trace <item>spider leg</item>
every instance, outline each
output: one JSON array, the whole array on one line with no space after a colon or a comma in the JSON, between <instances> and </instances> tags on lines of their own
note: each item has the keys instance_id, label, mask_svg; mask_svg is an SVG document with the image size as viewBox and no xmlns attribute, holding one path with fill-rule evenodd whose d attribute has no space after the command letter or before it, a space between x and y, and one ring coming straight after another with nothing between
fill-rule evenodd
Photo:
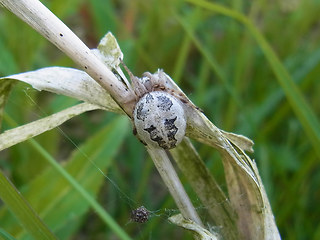
<instances>
[{"instance_id":1,"label":"spider leg","mask_svg":"<svg viewBox=\"0 0 320 240\"><path fill-rule=\"evenodd\" d=\"M139 98L143 96L147 91L146 87L142 84L140 79L137 77L133 75L133 74L125 64L121 58L120 60L121 64L122 64L129 76L136 96Z\"/></svg>"},{"instance_id":2,"label":"spider leg","mask_svg":"<svg viewBox=\"0 0 320 240\"><path fill-rule=\"evenodd\" d=\"M164 87L168 88L169 81L168 83L167 77L165 73L162 69L158 69L159 82L161 82L161 85L166 86Z\"/></svg>"},{"instance_id":3,"label":"spider leg","mask_svg":"<svg viewBox=\"0 0 320 240\"><path fill-rule=\"evenodd\" d=\"M120 58L120 61L122 65L128 74L130 78L131 79L135 77L133 74L126 65L123 60L123 59Z\"/></svg>"},{"instance_id":4,"label":"spider leg","mask_svg":"<svg viewBox=\"0 0 320 240\"><path fill-rule=\"evenodd\" d=\"M131 80L132 82L135 94L139 97L138 98L142 97L144 94L148 92L148 91L144 85L145 84L142 84L140 79L137 77L133 77Z\"/></svg>"},{"instance_id":5,"label":"spider leg","mask_svg":"<svg viewBox=\"0 0 320 240\"><path fill-rule=\"evenodd\" d=\"M144 77L148 77L149 79L153 78L153 74L152 74L149 72L145 72L141 75Z\"/></svg>"},{"instance_id":6,"label":"spider leg","mask_svg":"<svg viewBox=\"0 0 320 240\"><path fill-rule=\"evenodd\" d=\"M146 72L142 74L142 79L141 79L143 83L143 84L146 88L148 91L149 92L153 91L152 90L153 83L151 82L153 82L153 78L154 78L152 74L150 72Z\"/></svg>"}]
</instances>

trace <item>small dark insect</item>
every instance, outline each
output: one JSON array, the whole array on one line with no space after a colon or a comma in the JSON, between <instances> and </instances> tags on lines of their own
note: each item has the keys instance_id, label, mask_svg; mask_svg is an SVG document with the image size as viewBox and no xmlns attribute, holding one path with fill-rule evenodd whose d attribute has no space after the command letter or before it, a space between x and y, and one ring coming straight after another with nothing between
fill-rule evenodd
<instances>
[{"instance_id":1,"label":"small dark insect","mask_svg":"<svg viewBox=\"0 0 320 240\"><path fill-rule=\"evenodd\" d=\"M149 216L150 212L143 206L140 207L136 209L131 211L131 219L132 221L140 223L144 223L144 222L148 221Z\"/></svg>"}]
</instances>

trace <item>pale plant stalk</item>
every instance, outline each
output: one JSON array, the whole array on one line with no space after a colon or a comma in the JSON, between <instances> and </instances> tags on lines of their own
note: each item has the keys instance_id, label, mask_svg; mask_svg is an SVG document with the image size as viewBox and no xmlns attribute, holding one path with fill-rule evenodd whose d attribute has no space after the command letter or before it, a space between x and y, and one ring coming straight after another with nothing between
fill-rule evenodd
<instances>
[{"instance_id":1,"label":"pale plant stalk","mask_svg":"<svg viewBox=\"0 0 320 240\"><path fill-rule=\"evenodd\" d=\"M107 90L114 99L126 113L131 118L136 97L130 88L117 79L110 69L103 64L77 36L58 18L39 1L33 0L0 0L4 6L36 30L60 49L79 65L96 81L105 89ZM183 187L165 151L161 149L148 148L147 149L157 168L161 176L168 188L181 212L185 218L191 219L193 221L202 226L201 221L197 213Z\"/></svg>"},{"instance_id":2,"label":"pale plant stalk","mask_svg":"<svg viewBox=\"0 0 320 240\"><path fill-rule=\"evenodd\" d=\"M146 147L158 171L169 190L184 218L193 220L196 223L202 226L203 225L199 217L188 196L184 189L182 184L179 179L173 166L169 159L167 154L165 150L158 148Z\"/></svg>"},{"instance_id":3,"label":"pale plant stalk","mask_svg":"<svg viewBox=\"0 0 320 240\"><path fill-rule=\"evenodd\" d=\"M28 24L56 46L74 61L96 81L105 89L106 89L115 100L129 116L131 116L135 98L135 96L132 91L125 86L122 82L117 79L110 69L101 62L79 38L58 18L38 0L0 0L0 3Z\"/></svg>"}]
</instances>

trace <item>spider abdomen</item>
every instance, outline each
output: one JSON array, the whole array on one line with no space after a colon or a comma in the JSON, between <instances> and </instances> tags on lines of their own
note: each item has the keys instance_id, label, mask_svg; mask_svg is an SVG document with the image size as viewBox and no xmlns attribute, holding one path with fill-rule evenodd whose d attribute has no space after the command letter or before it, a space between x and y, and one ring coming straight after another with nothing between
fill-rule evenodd
<instances>
[{"instance_id":1,"label":"spider abdomen","mask_svg":"<svg viewBox=\"0 0 320 240\"><path fill-rule=\"evenodd\" d=\"M143 142L154 147L166 149L170 149L176 147L182 140L185 134L186 124L186 117L182 106L179 100L167 92L161 91L153 91L146 94L140 98L135 107L133 115L134 117L134 124L136 128L138 136Z\"/></svg>"}]
</instances>

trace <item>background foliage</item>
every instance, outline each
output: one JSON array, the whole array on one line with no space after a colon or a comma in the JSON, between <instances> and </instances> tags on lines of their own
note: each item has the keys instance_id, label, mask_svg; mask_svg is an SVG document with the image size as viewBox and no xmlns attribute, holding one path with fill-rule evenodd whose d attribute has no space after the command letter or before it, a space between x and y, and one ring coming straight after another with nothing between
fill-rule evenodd
<instances>
[{"instance_id":1,"label":"background foliage","mask_svg":"<svg viewBox=\"0 0 320 240\"><path fill-rule=\"evenodd\" d=\"M108 31L113 31L125 55L125 61L138 77L145 71L153 72L162 67L219 128L245 135L255 141L255 152L251 157L256 159L272 206L281 235L285 239L320 239L319 215L320 183L319 158L316 153L288 102L262 51L244 26L232 19L181 1L150 1L57 0L42 2L61 19L91 48L96 47L101 37ZM100 202L129 235L137 239L177 239L191 236L171 224L165 219L178 211L142 146L131 134L129 122L115 114L97 111L77 117L56 129L35 138L54 158L66 165L70 172L82 171L84 175L78 174L82 184L90 184L90 180L100 182L91 191L98 196ZM247 1L222 1L214 1L242 13L251 19L267 39L298 86L316 116L320 116L320 86L319 82L320 66L319 0ZM22 192L34 189L25 197L41 200L41 204L54 206L57 218L51 214L49 220L58 236L62 238L110 239L113 234L71 189L65 189L65 195L46 196L45 190L50 189L51 183L61 181L38 151L27 142L18 145L0 153L0 167ZM0 9L0 75L4 76L48 66L74 66L73 62L22 21L4 9ZM26 85L20 83L15 86L7 104L2 130L23 124L58 111L75 104L75 100L47 93L40 93ZM218 154L211 148L196 143L198 151L224 189L223 169ZM150 221L141 225L130 222L130 211L141 205L153 211ZM0 223L0 227L11 233L19 232L17 223L8 220ZM197 199L192 198L202 218L206 219L205 211ZM104 171L109 179L103 177L92 161ZM6 218L7 211L2 207L0 217ZM65 219L58 218L59 214L68 213ZM105 132L107 137L100 137L100 132Z\"/></svg>"}]
</instances>

